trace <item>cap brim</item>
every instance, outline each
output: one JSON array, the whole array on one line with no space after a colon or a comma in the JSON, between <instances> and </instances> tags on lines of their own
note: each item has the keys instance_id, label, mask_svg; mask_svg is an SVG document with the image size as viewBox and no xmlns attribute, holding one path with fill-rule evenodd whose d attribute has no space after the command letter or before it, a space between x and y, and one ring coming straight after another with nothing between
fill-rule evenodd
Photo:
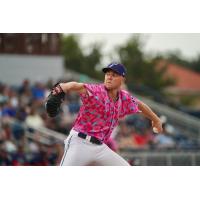
<instances>
[{"instance_id":1,"label":"cap brim","mask_svg":"<svg viewBox=\"0 0 200 200\"><path fill-rule=\"evenodd\" d=\"M105 73L109 70L113 71L118 74L121 75L117 70L109 68L105 67L107 68L103 68L102 71Z\"/></svg>"},{"instance_id":2,"label":"cap brim","mask_svg":"<svg viewBox=\"0 0 200 200\"><path fill-rule=\"evenodd\" d=\"M105 73L111 68L104 68L101 70Z\"/></svg>"}]
</instances>

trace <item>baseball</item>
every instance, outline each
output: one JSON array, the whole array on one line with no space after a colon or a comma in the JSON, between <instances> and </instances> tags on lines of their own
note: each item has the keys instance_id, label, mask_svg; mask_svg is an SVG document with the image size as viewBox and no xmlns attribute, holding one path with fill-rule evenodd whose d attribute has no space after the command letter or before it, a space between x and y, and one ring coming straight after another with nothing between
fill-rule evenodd
<instances>
[{"instance_id":1,"label":"baseball","mask_svg":"<svg viewBox=\"0 0 200 200\"><path fill-rule=\"evenodd\" d=\"M153 132L158 133L158 129L155 127L153 127Z\"/></svg>"}]
</instances>

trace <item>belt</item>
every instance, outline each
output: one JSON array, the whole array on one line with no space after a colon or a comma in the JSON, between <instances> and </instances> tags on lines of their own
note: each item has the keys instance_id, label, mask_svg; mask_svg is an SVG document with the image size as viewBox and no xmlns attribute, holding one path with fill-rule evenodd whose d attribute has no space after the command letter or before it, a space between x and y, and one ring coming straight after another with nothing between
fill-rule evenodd
<instances>
[{"instance_id":1,"label":"belt","mask_svg":"<svg viewBox=\"0 0 200 200\"><path fill-rule=\"evenodd\" d=\"M80 132L78 133L78 137L79 137L83 139L85 139L92 143L99 145L103 144L100 140L95 137L87 135L87 134Z\"/></svg>"}]
</instances>

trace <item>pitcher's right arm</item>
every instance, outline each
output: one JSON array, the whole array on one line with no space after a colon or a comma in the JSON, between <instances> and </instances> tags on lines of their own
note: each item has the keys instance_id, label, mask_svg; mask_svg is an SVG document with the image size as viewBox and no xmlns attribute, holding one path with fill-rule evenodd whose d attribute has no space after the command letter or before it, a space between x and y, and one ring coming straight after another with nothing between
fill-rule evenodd
<instances>
[{"instance_id":1,"label":"pitcher's right arm","mask_svg":"<svg viewBox=\"0 0 200 200\"><path fill-rule=\"evenodd\" d=\"M86 88L85 88L83 83L73 82L68 82L66 83L61 83L59 84L63 91L63 92L67 93L68 92L76 92L80 94L83 94L87 92Z\"/></svg>"}]
</instances>

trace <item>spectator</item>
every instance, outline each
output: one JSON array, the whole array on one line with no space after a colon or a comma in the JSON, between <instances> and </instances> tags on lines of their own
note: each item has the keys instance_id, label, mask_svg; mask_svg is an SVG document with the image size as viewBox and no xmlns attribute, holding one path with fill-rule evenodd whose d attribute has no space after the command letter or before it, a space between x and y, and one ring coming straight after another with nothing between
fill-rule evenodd
<instances>
[{"instance_id":1,"label":"spectator","mask_svg":"<svg viewBox=\"0 0 200 200\"><path fill-rule=\"evenodd\" d=\"M134 129L133 128L131 135L132 133L133 144L134 142L134 148L145 149L149 149L150 146L149 146L152 142L153 138L153 134L151 130L152 129L146 129L142 132L138 132Z\"/></svg>"},{"instance_id":2,"label":"spectator","mask_svg":"<svg viewBox=\"0 0 200 200\"><path fill-rule=\"evenodd\" d=\"M31 104L32 102L32 97L33 99L32 94L30 89L25 89L21 95L20 93L19 100L20 107L25 107Z\"/></svg>"},{"instance_id":3,"label":"spectator","mask_svg":"<svg viewBox=\"0 0 200 200\"><path fill-rule=\"evenodd\" d=\"M32 94L34 99L37 100L41 101L44 100L45 96L45 89L44 85L40 82L37 82L33 88L32 89Z\"/></svg>"},{"instance_id":4,"label":"spectator","mask_svg":"<svg viewBox=\"0 0 200 200\"><path fill-rule=\"evenodd\" d=\"M14 108L11 102L11 100L7 100L9 101L3 106L2 111L2 116L15 117L16 115L16 111L17 111L15 107Z\"/></svg>"},{"instance_id":5,"label":"spectator","mask_svg":"<svg viewBox=\"0 0 200 200\"><path fill-rule=\"evenodd\" d=\"M25 121L27 125L31 127L36 128L44 126L44 123L42 119L38 113L36 112L36 108L35 108L32 106L30 110L30 112Z\"/></svg>"},{"instance_id":6,"label":"spectator","mask_svg":"<svg viewBox=\"0 0 200 200\"><path fill-rule=\"evenodd\" d=\"M157 134L154 139L154 145L159 149L170 149L175 148L176 143L175 142L173 139L173 137L168 133L166 128L166 124L164 124L163 127L163 134Z\"/></svg>"},{"instance_id":7,"label":"spectator","mask_svg":"<svg viewBox=\"0 0 200 200\"><path fill-rule=\"evenodd\" d=\"M30 81L28 79L24 79L22 85L20 86L18 91L20 95L21 95L26 92L26 91L31 90Z\"/></svg>"}]
</instances>

